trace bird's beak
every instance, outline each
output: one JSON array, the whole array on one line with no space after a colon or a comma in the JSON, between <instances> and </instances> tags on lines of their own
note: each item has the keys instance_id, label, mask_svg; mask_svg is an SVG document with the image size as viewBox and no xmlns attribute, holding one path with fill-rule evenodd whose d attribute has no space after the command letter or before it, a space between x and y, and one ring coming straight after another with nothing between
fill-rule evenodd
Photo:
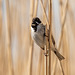
<instances>
[{"instance_id":1,"label":"bird's beak","mask_svg":"<svg viewBox=\"0 0 75 75\"><path fill-rule=\"evenodd\" d=\"M34 28L35 26L35 24L32 24L31 27Z\"/></svg>"}]
</instances>

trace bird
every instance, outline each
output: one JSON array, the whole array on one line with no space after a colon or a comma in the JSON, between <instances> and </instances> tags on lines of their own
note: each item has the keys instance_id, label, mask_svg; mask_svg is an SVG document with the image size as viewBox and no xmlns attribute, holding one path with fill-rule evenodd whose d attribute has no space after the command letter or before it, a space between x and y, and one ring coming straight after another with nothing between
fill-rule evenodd
<instances>
[{"instance_id":1,"label":"bird","mask_svg":"<svg viewBox=\"0 0 75 75\"><path fill-rule=\"evenodd\" d=\"M45 32L46 30L46 25L43 24L41 20L37 17L35 17L32 19L31 28L31 36L33 41L43 50L45 50L44 46L46 45L46 37L48 37ZM64 58L58 51L56 47L55 46L55 41L53 36L51 34L52 43L53 47L51 47L51 49L58 58L59 60L63 60ZM48 29L48 31L49 31L49 30Z\"/></svg>"}]
</instances>

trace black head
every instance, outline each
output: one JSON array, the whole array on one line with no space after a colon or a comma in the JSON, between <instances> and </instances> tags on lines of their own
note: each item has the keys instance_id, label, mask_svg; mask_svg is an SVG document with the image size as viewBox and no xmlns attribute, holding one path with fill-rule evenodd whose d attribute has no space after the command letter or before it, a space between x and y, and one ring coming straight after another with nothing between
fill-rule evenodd
<instances>
[{"instance_id":1,"label":"black head","mask_svg":"<svg viewBox=\"0 0 75 75\"><path fill-rule=\"evenodd\" d=\"M41 23L41 20L37 17L35 17L34 19L33 17L32 24L37 24L37 25Z\"/></svg>"},{"instance_id":2,"label":"black head","mask_svg":"<svg viewBox=\"0 0 75 75\"><path fill-rule=\"evenodd\" d=\"M35 32L37 31L37 27L41 22L41 20L37 17L36 17L32 19L32 26L31 24L32 28L36 31Z\"/></svg>"}]
</instances>

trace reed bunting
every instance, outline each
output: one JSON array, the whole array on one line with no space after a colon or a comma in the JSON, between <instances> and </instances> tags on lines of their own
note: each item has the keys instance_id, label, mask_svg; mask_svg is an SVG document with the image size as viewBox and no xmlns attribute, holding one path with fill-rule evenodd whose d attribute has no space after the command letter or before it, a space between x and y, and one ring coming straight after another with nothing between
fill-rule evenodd
<instances>
[{"instance_id":1,"label":"reed bunting","mask_svg":"<svg viewBox=\"0 0 75 75\"><path fill-rule=\"evenodd\" d=\"M39 18L37 17L36 17L32 19L31 30L31 34L32 38L37 45L42 49L44 50L44 46L46 45L46 37L49 37L45 34L46 26L44 25L43 24ZM55 47L55 42L53 36L51 36L52 42L53 47L51 49L55 54L58 58L60 60L64 59L64 58L58 51Z\"/></svg>"}]
</instances>

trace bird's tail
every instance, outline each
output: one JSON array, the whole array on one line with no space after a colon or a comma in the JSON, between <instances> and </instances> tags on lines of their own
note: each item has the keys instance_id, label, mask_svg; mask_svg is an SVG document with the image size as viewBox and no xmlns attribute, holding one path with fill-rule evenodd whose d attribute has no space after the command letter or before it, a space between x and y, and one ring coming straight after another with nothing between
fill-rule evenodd
<instances>
[{"instance_id":1,"label":"bird's tail","mask_svg":"<svg viewBox=\"0 0 75 75\"><path fill-rule=\"evenodd\" d=\"M57 49L53 47L52 50L58 58L60 61L64 59L65 59L58 51Z\"/></svg>"}]
</instances>

